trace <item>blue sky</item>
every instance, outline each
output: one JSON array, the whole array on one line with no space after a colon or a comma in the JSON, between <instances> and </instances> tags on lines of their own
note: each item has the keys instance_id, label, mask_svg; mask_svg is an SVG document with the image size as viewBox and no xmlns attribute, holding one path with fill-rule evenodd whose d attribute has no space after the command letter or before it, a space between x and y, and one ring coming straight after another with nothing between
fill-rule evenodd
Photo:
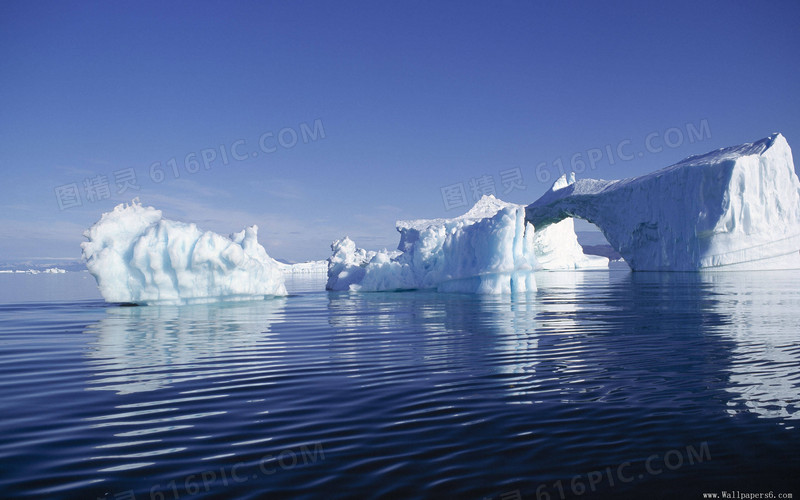
<instances>
[{"instance_id":1,"label":"blue sky","mask_svg":"<svg viewBox=\"0 0 800 500\"><path fill-rule=\"evenodd\" d=\"M327 258L331 240L347 235L366 248L396 246L395 219L454 216L465 211L476 193L494 190L501 198L518 203L532 203L573 160L593 165L578 177L622 178L662 168L688 155L758 139L780 130L792 145L800 145L800 3L796 2L279 2L8 2L0 6L0 260L79 256L83 230L118 203L135 198L163 210L165 215L225 234L258 223L260 241L272 256L295 261ZM123 191L125 175L135 176Z\"/></svg>"}]
</instances>

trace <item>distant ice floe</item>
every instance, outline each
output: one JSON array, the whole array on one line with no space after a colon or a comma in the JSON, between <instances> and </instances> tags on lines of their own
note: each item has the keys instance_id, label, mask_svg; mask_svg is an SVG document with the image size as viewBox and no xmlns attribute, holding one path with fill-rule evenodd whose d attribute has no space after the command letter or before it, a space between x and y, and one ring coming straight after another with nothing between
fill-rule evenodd
<instances>
[{"instance_id":1,"label":"distant ice floe","mask_svg":"<svg viewBox=\"0 0 800 500\"><path fill-rule=\"evenodd\" d=\"M83 234L89 239L82 244L82 253L89 271L96 279L101 293L107 302L146 304L173 304L203 302L219 300L243 300L285 295L284 274L277 262L271 258L257 240L257 226L252 226L229 237L198 229L196 225L164 219L160 210L142 205L136 199L130 204L122 204L102 215L101 219Z\"/></svg>"},{"instance_id":2,"label":"distant ice floe","mask_svg":"<svg viewBox=\"0 0 800 500\"><path fill-rule=\"evenodd\" d=\"M277 262L278 267L284 274L291 275L302 275L323 274L327 274L328 264L327 260L322 260L318 261L311 261L292 264L289 264L281 262Z\"/></svg>"},{"instance_id":3,"label":"distant ice floe","mask_svg":"<svg viewBox=\"0 0 800 500\"><path fill-rule=\"evenodd\" d=\"M5 274L60 274L65 273L68 271L57 267L52 268L47 268L42 270L36 269L27 269L23 270L19 269L13 270L0 270L0 273Z\"/></svg>"}]
</instances>

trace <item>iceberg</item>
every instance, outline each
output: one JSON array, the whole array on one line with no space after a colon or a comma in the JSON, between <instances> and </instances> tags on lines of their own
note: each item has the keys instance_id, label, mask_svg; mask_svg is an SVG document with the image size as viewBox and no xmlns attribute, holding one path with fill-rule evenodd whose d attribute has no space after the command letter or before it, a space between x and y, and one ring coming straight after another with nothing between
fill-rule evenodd
<instances>
[{"instance_id":1,"label":"iceberg","mask_svg":"<svg viewBox=\"0 0 800 500\"><path fill-rule=\"evenodd\" d=\"M526 221L533 224L540 230L568 218L582 218L598 226L614 249L618 251L633 270L650 271L692 271L706 269L735 270L754 270L800 268L800 183L788 143L782 135L776 134L762 140L687 158L679 163L644 176L613 181L588 179L574 180L574 174L565 182L558 182L538 200L526 207Z\"/></svg>"},{"instance_id":2,"label":"iceberg","mask_svg":"<svg viewBox=\"0 0 800 500\"><path fill-rule=\"evenodd\" d=\"M397 251L371 251L359 248L350 238L335 241L331 246L333 254L328 260L328 290L377 291L420 289L435 289L439 291L496 294L537 290L533 271L594 268L608 268L608 258L584 254L576 235L572 219L563 220L540 231L524 221L526 207L500 200L491 195L485 195L464 215L450 219L426 219L398 221L396 225L400 238Z\"/></svg>"},{"instance_id":3,"label":"iceberg","mask_svg":"<svg viewBox=\"0 0 800 500\"><path fill-rule=\"evenodd\" d=\"M244 300L286 295L283 273L277 263L257 241L257 225L227 237L208 231L202 231L196 225L164 219L161 211L151 207L143 207L136 198L130 205L122 204L115 207L84 233L88 241L81 243L82 255L89 271L95 278L102 296L109 302L144 304L173 304L207 302L218 300Z\"/></svg>"},{"instance_id":4,"label":"iceberg","mask_svg":"<svg viewBox=\"0 0 800 500\"><path fill-rule=\"evenodd\" d=\"M535 231L533 226L525 221L525 207L500 200L490 195L482 197L465 215L450 219L423 219L397 222L400 241L396 252L366 250L359 248L347 237L332 244L333 255L328 259L328 290L379 291L415 289L435 289L439 291L496 294L537 290L533 271L541 269L569 269L607 266L608 259L585 255L577 241L572 220L553 225L543 232Z\"/></svg>"},{"instance_id":5,"label":"iceberg","mask_svg":"<svg viewBox=\"0 0 800 500\"><path fill-rule=\"evenodd\" d=\"M333 254L328 260L327 290L378 291L418 289L435 289L441 291L494 294L537 290L533 271L596 268L607 268L609 260L604 257L586 255L578 242L572 219L563 220L540 231L524 221L525 207L500 200L491 195L485 195L464 215L450 219L426 219L399 221L395 224L401 238L396 252L359 249L349 237L335 241L331 246Z\"/></svg>"},{"instance_id":6,"label":"iceberg","mask_svg":"<svg viewBox=\"0 0 800 500\"><path fill-rule=\"evenodd\" d=\"M360 249L348 238L334 242L332 246L333 254L329 259L327 290L379 291L420 289L433 289L444 292L487 293L492 294L535 291L536 287L533 271L537 265L533 247L534 227L524 221L524 206L507 204L491 196L485 196L465 215L450 219L427 219L397 222L397 230L401 233L397 252L380 251L374 252Z\"/></svg>"}]
</instances>

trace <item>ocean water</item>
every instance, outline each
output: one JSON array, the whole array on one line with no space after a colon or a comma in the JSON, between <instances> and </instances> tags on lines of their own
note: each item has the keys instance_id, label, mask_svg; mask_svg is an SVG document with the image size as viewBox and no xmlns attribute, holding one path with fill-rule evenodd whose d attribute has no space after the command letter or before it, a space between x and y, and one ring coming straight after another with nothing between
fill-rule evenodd
<instances>
[{"instance_id":1,"label":"ocean water","mask_svg":"<svg viewBox=\"0 0 800 500\"><path fill-rule=\"evenodd\" d=\"M800 497L800 272L722 273L642 273L601 271L538 273L539 292L518 296L490 297L422 292L353 294L323 292L324 277L298 277L288 283L292 296L264 301L172 307L122 307L103 303L87 273L56 275L0 275L0 495L4 498L170 499L185 498L472 498L553 500L567 498L704 498L704 494L787 493Z\"/></svg>"}]
</instances>

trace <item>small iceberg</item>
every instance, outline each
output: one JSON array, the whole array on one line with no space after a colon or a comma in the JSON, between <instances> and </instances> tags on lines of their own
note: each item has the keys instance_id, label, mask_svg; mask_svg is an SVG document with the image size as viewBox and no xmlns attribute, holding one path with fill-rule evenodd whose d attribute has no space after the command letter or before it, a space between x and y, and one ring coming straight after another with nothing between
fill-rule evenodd
<instances>
[{"instance_id":1,"label":"small iceberg","mask_svg":"<svg viewBox=\"0 0 800 500\"><path fill-rule=\"evenodd\" d=\"M329 259L327 290L376 291L418 289L434 289L447 292L504 293L534 291L536 287L533 271L536 267L533 226L524 222L524 207L505 203L486 195L465 215L451 219L399 221L396 228L400 233L399 252L370 252L357 248L349 237L332 243L333 254Z\"/></svg>"},{"instance_id":2,"label":"small iceberg","mask_svg":"<svg viewBox=\"0 0 800 500\"><path fill-rule=\"evenodd\" d=\"M109 302L144 304L175 304L205 302L221 300L248 300L287 295L283 272L278 264L257 241L257 225L226 237L213 232L200 230L196 225L164 219L161 211L151 207L143 207L136 199L130 204L120 204L111 211L102 215L101 219L83 234L89 240L82 243L82 255L89 271L95 278L102 296Z\"/></svg>"}]
</instances>

